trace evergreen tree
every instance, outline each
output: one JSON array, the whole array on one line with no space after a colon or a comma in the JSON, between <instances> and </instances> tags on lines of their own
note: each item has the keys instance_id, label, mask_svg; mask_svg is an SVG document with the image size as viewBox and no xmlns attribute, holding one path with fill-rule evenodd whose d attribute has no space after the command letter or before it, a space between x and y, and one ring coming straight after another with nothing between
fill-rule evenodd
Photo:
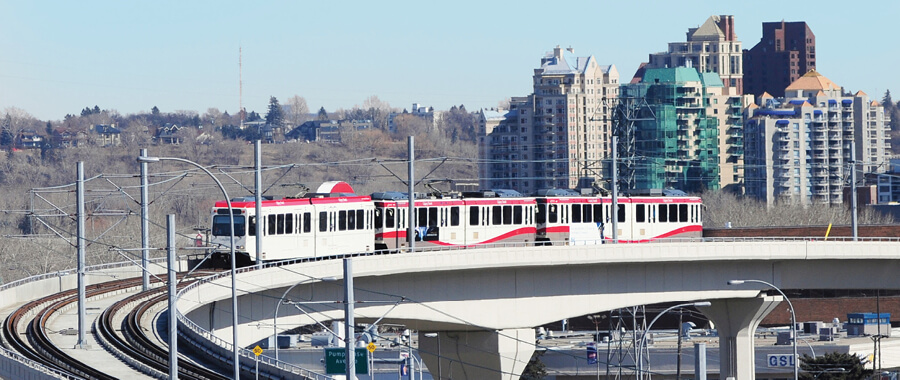
<instances>
[{"instance_id":1,"label":"evergreen tree","mask_svg":"<svg viewBox=\"0 0 900 380\"><path fill-rule=\"evenodd\" d=\"M284 122L284 112L278 101L276 97L271 96L268 108L268 111L265 117L266 124L273 126L279 127L283 126Z\"/></svg>"},{"instance_id":2,"label":"evergreen tree","mask_svg":"<svg viewBox=\"0 0 900 380\"><path fill-rule=\"evenodd\" d=\"M321 121L325 121L329 120L328 114L324 107L321 107L317 114L317 120Z\"/></svg>"},{"instance_id":3,"label":"evergreen tree","mask_svg":"<svg viewBox=\"0 0 900 380\"><path fill-rule=\"evenodd\" d=\"M830 352L822 356L812 357L808 355L804 354L800 361L800 378L806 380L857 380L868 379L874 371L870 369L866 369L861 359L853 354L846 353Z\"/></svg>"},{"instance_id":4,"label":"evergreen tree","mask_svg":"<svg viewBox=\"0 0 900 380\"><path fill-rule=\"evenodd\" d=\"M157 106L153 106L151 109L151 115L156 116L158 116L160 113L160 111Z\"/></svg>"},{"instance_id":5,"label":"evergreen tree","mask_svg":"<svg viewBox=\"0 0 900 380\"><path fill-rule=\"evenodd\" d=\"M0 127L0 147L5 147L11 150L14 142L14 137L11 130L12 124L12 120L10 115L7 113Z\"/></svg>"},{"instance_id":6,"label":"evergreen tree","mask_svg":"<svg viewBox=\"0 0 900 380\"><path fill-rule=\"evenodd\" d=\"M539 352L535 352L531 360L527 363L525 368L520 378L522 380L541 380L545 379L548 374L546 369L546 365L540 360L541 356L547 351L541 351Z\"/></svg>"},{"instance_id":7,"label":"evergreen tree","mask_svg":"<svg viewBox=\"0 0 900 380\"><path fill-rule=\"evenodd\" d=\"M889 88L885 93L882 100L882 105L885 109L885 113L889 113L895 106L895 105L892 100L891 94Z\"/></svg>"}]
</instances>

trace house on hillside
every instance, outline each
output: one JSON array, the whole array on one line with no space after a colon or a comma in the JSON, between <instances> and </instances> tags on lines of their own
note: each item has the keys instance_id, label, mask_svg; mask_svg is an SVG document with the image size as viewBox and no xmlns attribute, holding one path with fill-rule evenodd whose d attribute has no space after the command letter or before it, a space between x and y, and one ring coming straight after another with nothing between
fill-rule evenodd
<instances>
[{"instance_id":1,"label":"house on hillside","mask_svg":"<svg viewBox=\"0 0 900 380\"><path fill-rule=\"evenodd\" d=\"M21 130L17 135L15 139L15 146L20 149L39 149L45 141L45 138L41 135L37 134L36 130Z\"/></svg>"},{"instance_id":2,"label":"house on hillside","mask_svg":"<svg viewBox=\"0 0 900 380\"><path fill-rule=\"evenodd\" d=\"M101 146L117 146L121 144L121 131L115 127L115 124L107 125L103 124L93 125L93 129L98 136L97 143Z\"/></svg>"},{"instance_id":3,"label":"house on hillside","mask_svg":"<svg viewBox=\"0 0 900 380\"><path fill-rule=\"evenodd\" d=\"M167 123L162 127L157 128L156 132L154 136L154 142L157 144L179 144L183 142L183 137L177 133L185 127L180 127L172 123Z\"/></svg>"},{"instance_id":4,"label":"house on hillside","mask_svg":"<svg viewBox=\"0 0 900 380\"><path fill-rule=\"evenodd\" d=\"M53 141L58 147L65 148L83 146L87 141L87 131L78 128L61 127L53 129Z\"/></svg>"},{"instance_id":5,"label":"house on hillside","mask_svg":"<svg viewBox=\"0 0 900 380\"><path fill-rule=\"evenodd\" d=\"M306 122L285 134L285 139L292 140L320 141L331 142L341 142L341 135L344 133L357 132L373 128L373 124L372 120L327 120L323 121L317 120Z\"/></svg>"}]
</instances>

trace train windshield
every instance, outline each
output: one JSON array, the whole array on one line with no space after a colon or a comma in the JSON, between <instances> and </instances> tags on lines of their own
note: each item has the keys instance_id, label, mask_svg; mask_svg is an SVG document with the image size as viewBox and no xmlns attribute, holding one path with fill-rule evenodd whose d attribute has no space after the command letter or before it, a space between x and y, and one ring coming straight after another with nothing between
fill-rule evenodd
<instances>
[{"instance_id":1,"label":"train windshield","mask_svg":"<svg viewBox=\"0 0 900 380\"><path fill-rule=\"evenodd\" d=\"M215 236L230 236L231 232L229 227L230 217L227 215L215 215L213 219L212 230L212 234ZM234 215L234 232L235 236L244 236L245 232L245 217L242 215Z\"/></svg>"}]
</instances>

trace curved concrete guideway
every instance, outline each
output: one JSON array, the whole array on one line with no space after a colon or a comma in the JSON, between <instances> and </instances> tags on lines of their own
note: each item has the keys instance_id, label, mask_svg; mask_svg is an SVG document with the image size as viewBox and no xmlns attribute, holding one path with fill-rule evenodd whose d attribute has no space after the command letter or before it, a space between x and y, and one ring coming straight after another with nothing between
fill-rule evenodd
<instances>
[{"instance_id":1,"label":"curved concrete guideway","mask_svg":"<svg viewBox=\"0 0 900 380\"><path fill-rule=\"evenodd\" d=\"M900 261L896 260L897 242L826 242L774 241L763 244L748 242L722 243L673 243L561 247L503 248L358 257L353 260L357 320L370 323L383 316L386 323L400 323L421 331L435 331L444 334L467 331L475 333L466 346L509 359L513 362L472 366L469 371L454 371L455 379L487 366L496 376L476 378L517 378L508 376L530 359L530 350L504 341L508 335L524 338L512 341L534 343L534 334L523 330L565 318L636 305L666 302L712 301L713 306L705 310L725 335L734 339L733 349L721 350L721 363L735 363L726 370L739 380L752 379L751 361L752 331L771 308L774 298L757 299L762 288L753 284L727 286L728 279L763 279L783 289L816 288L828 289L851 288L900 289ZM241 346L245 346L273 334L274 310L286 289L294 286L284 299L302 302L298 308L281 305L278 317L278 330L335 319L342 319L343 282L319 280L343 276L340 259L265 269L238 274ZM179 310L199 325L227 341L231 337L230 280L223 277L185 293L178 302ZM456 364L469 363L460 355ZM440 343L442 350L452 339ZM749 304L737 299L754 299ZM439 369L428 366L433 374Z\"/></svg>"}]
</instances>

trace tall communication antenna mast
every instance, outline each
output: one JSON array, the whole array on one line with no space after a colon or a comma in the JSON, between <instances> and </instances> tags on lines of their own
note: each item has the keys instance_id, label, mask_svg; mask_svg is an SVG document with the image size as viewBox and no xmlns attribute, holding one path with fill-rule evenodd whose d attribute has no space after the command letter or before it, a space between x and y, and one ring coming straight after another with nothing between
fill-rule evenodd
<instances>
[{"instance_id":1,"label":"tall communication antenna mast","mask_svg":"<svg viewBox=\"0 0 900 380\"><path fill-rule=\"evenodd\" d=\"M244 114L244 110L242 106L242 48L243 47L239 46L239 111L240 125L240 129L243 129Z\"/></svg>"}]
</instances>

